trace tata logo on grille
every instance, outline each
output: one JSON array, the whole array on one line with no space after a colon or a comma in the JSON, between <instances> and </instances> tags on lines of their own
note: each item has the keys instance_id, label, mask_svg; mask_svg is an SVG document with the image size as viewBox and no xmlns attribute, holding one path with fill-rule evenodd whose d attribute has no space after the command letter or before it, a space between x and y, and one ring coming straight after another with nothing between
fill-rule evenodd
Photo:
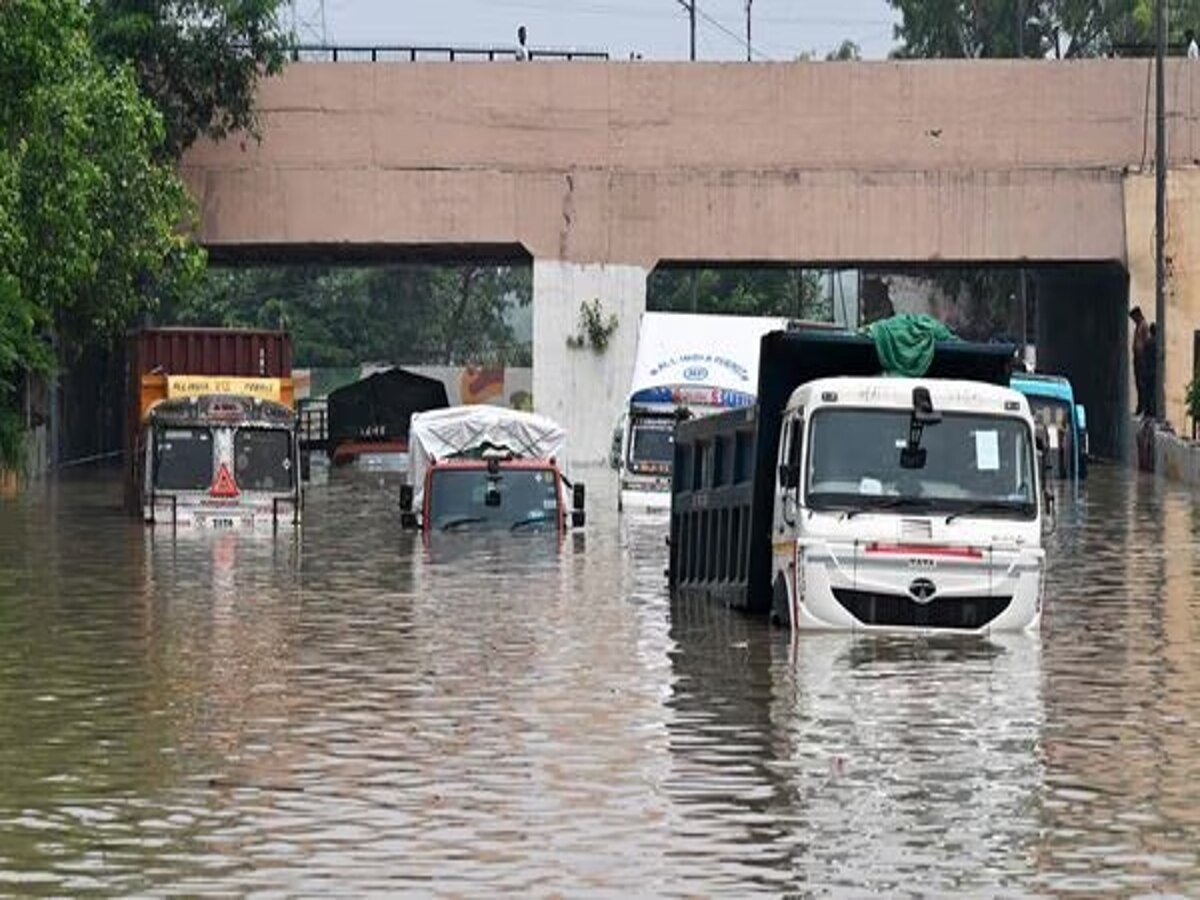
<instances>
[{"instance_id":1,"label":"tata logo on grille","mask_svg":"<svg viewBox=\"0 0 1200 900\"><path fill-rule=\"evenodd\" d=\"M936 560L926 557L910 557L908 561L909 568L926 570L936 568Z\"/></svg>"},{"instance_id":2,"label":"tata logo on grille","mask_svg":"<svg viewBox=\"0 0 1200 900\"><path fill-rule=\"evenodd\" d=\"M909 593L914 600L919 603L927 603L931 601L937 592L936 586L930 579L924 578L917 578L911 582L908 589Z\"/></svg>"},{"instance_id":3,"label":"tata logo on grille","mask_svg":"<svg viewBox=\"0 0 1200 900\"><path fill-rule=\"evenodd\" d=\"M708 376L708 369L702 366L691 366L683 370L683 377L687 380L693 382L703 382Z\"/></svg>"}]
</instances>

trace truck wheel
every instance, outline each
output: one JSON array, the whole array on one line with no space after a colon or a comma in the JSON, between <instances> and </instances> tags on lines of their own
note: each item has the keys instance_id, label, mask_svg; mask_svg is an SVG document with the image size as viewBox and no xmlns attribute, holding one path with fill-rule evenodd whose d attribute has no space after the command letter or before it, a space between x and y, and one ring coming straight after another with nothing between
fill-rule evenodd
<instances>
[{"instance_id":1,"label":"truck wheel","mask_svg":"<svg viewBox=\"0 0 1200 900\"><path fill-rule=\"evenodd\" d=\"M790 628L790 599L785 579L782 575L778 575L773 586L772 605L770 618L772 623L780 627Z\"/></svg>"}]
</instances>

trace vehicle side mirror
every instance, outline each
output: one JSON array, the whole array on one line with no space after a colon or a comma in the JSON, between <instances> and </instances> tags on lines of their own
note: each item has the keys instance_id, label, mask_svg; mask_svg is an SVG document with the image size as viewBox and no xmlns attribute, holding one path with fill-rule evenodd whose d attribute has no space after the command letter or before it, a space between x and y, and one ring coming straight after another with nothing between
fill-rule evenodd
<instances>
[{"instance_id":1,"label":"vehicle side mirror","mask_svg":"<svg viewBox=\"0 0 1200 900\"><path fill-rule=\"evenodd\" d=\"M571 521L573 527L577 528L584 527L586 520L586 513L581 509L577 509L572 512Z\"/></svg>"},{"instance_id":2,"label":"vehicle side mirror","mask_svg":"<svg viewBox=\"0 0 1200 900\"><path fill-rule=\"evenodd\" d=\"M311 454L309 450L305 450L300 452L300 476L302 481L307 482L311 480Z\"/></svg>"},{"instance_id":3,"label":"vehicle side mirror","mask_svg":"<svg viewBox=\"0 0 1200 900\"><path fill-rule=\"evenodd\" d=\"M485 496L485 505L488 507L499 507L501 504L501 494L497 486L493 484L489 484Z\"/></svg>"},{"instance_id":4,"label":"vehicle side mirror","mask_svg":"<svg viewBox=\"0 0 1200 900\"><path fill-rule=\"evenodd\" d=\"M902 469L911 470L922 469L926 466L927 454L925 448L915 447L906 447L901 450L900 457L900 465Z\"/></svg>"},{"instance_id":5,"label":"vehicle side mirror","mask_svg":"<svg viewBox=\"0 0 1200 900\"><path fill-rule=\"evenodd\" d=\"M612 469L619 469L621 465L621 448L623 435L622 430L619 428L614 430L610 447L609 460L609 464Z\"/></svg>"},{"instance_id":6,"label":"vehicle side mirror","mask_svg":"<svg viewBox=\"0 0 1200 900\"><path fill-rule=\"evenodd\" d=\"M793 489L799 486L799 466L784 463L779 466L779 478L780 486L785 489Z\"/></svg>"},{"instance_id":7,"label":"vehicle side mirror","mask_svg":"<svg viewBox=\"0 0 1200 900\"><path fill-rule=\"evenodd\" d=\"M412 511L405 511L401 513L401 527L405 530L414 530L418 528L418 523L417 516Z\"/></svg>"},{"instance_id":8,"label":"vehicle side mirror","mask_svg":"<svg viewBox=\"0 0 1200 900\"><path fill-rule=\"evenodd\" d=\"M403 484L400 486L399 503L402 512L411 513L413 508L414 496L413 486L410 484Z\"/></svg>"},{"instance_id":9,"label":"vehicle side mirror","mask_svg":"<svg viewBox=\"0 0 1200 900\"><path fill-rule=\"evenodd\" d=\"M585 507L585 497L586 495L584 483L574 482L572 489L573 510L577 512L582 512Z\"/></svg>"}]
</instances>

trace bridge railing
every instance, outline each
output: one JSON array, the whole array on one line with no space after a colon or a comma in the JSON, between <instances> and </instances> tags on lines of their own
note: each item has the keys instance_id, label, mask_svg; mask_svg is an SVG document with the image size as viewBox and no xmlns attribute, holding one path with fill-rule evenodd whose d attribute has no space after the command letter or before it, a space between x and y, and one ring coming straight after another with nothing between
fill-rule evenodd
<instances>
[{"instance_id":1,"label":"bridge railing","mask_svg":"<svg viewBox=\"0 0 1200 900\"><path fill-rule=\"evenodd\" d=\"M291 49L291 57L294 62L394 62L443 61L510 61L516 58L516 46L498 46L468 47L440 45L298 45ZM531 60L609 60L608 51L580 49L530 48L528 53Z\"/></svg>"}]
</instances>

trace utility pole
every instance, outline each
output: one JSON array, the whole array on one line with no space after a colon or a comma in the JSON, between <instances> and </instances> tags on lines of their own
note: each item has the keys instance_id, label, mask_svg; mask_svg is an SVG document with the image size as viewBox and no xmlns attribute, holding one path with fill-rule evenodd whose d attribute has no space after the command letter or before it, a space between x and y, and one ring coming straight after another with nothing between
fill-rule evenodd
<instances>
[{"instance_id":1,"label":"utility pole","mask_svg":"<svg viewBox=\"0 0 1200 900\"><path fill-rule=\"evenodd\" d=\"M752 58L751 29L751 12L752 0L746 0L745 4L746 16L746 61L750 62Z\"/></svg>"},{"instance_id":2,"label":"utility pole","mask_svg":"<svg viewBox=\"0 0 1200 900\"><path fill-rule=\"evenodd\" d=\"M678 0L679 4L688 12L690 23L690 60L694 62L696 59L696 0Z\"/></svg>"},{"instance_id":3,"label":"utility pole","mask_svg":"<svg viewBox=\"0 0 1200 900\"><path fill-rule=\"evenodd\" d=\"M1166 52L1167 30L1165 0L1156 0L1156 100L1155 203L1155 264L1156 382L1153 386L1156 416L1161 421L1165 416L1165 350L1167 333L1166 324L1165 255L1167 151L1166 145L1164 60Z\"/></svg>"}]
</instances>

